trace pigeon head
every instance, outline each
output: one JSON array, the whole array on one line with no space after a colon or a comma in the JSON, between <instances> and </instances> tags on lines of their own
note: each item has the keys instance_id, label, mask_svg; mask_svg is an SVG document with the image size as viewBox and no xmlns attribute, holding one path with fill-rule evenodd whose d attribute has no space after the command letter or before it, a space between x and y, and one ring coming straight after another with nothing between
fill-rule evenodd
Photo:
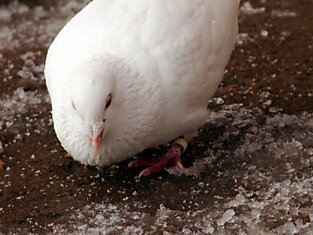
<instances>
[{"instance_id":1,"label":"pigeon head","mask_svg":"<svg viewBox=\"0 0 313 235\"><path fill-rule=\"evenodd\" d=\"M65 68L60 70L59 80L62 88L52 95L52 115L57 136L65 150L75 159L84 164L101 166L119 162L125 158L141 151L146 147L143 143L154 132L154 128L158 125L163 115L160 109L162 106L162 100L160 97L159 84L154 80L147 79L142 73L138 73L136 68L132 66L132 63L127 63L123 60L112 55L108 56L98 56L93 58L85 59L77 64L67 68L65 63Z\"/></svg>"},{"instance_id":2,"label":"pigeon head","mask_svg":"<svg viewBox=\"0 0 313 235\"><path fill-rule=\"evenodd\" d=\"M85 64L83 69L80 67L72 71L70 75L71 76L70 109L73 115L77 117L77 122L73 124L78 128L86 129L86 134L96 154L99 155L102 143L106 135L106 130L110 127L111 117L116 105L114 101L115 85L115 72L110 65L110 63L103 63L100 61L95 60L86 64Z\"/></svg>"}]
</instances>

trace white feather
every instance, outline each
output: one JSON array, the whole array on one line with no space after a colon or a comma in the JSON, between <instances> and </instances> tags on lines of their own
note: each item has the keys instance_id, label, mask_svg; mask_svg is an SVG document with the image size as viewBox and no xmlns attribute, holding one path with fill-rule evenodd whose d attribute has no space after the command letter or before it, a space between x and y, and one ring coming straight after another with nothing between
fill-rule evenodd
<instances>
[{"instance_id":1,"label":"white feather","mask_svg":"<svg viewBox=\"0 0 313 235\"><path fill-rule=\"evenodd\" d=\"M204 123L208 116L207 104L221 82L224 71L234 47L238 29L237 19L239 0L94 0L73 18L61 31L55 39L48 52L45 73L47 85L51 98L54 127L63 147L77 160L84 164L97 165L106 165L123 160L147 148L168 142L180 136L196 130ZM87 136L92 124L104 117L107 121L100 156L97 157ZM111 91L113 95L112 106L104 113L105 98Z\"/></svg>"}]
</instances>

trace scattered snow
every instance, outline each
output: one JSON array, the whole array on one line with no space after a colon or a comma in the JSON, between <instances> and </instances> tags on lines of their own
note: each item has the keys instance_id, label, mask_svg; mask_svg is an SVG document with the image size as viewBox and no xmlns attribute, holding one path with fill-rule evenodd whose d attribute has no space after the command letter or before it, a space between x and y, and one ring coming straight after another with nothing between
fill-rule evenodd
<instances>
[{"instance_id":1,"label":"scattered snow","mask_svg":"<svg viewBox=\"0 0 313 235\"><path fill-rule=\"evenodd\" d=\"M71 234L108 234L112 233L125 234L143 234L143 230L141 226L143 223L144 218L149 216L145 213L140 213L135 211L131 211L126 204L119 204L115 205L111 204L92 204L87 206L81 211L79 211L68 220L74 225L75 229ZM55 226L53 234L68 234L68 230L59 225ZM86 220L88 221L86 224Z\"/></svg>"},{"instance_id":2,"label":"scattered snow","mask_svg":"<svg viewBox=\"0 0 313 235\"><path fill-rule=\"evenodd\" d=\"M238 36L237 41L237 45L243 45L253 41L253 39L247 34L249 33L239 33Z\"/></svg>"},{"instance_id":3,"label":"scattered snow","mask_svg":"<svg viewBox=\"0 0 313 235\"><path fill-rule=\"evenodd\" d=\"M76 1L70 1L63 5L61 1L56 8L52 7L49 9L45 9L41 6L34 7L34 9L31 9L24 4L14 1L7 5L0 6L0 49L12 49L25 46L40 45L46 47L50 44L52 40L67 20L75 14L80 9L90 1L87 0L80 0ZM27 17L27 20L17 21L12 21L12 17ZM51 19L51 15L53 15L53 22Z\"/></svg>"},{"instance_id":4,"label":"scattered snow","mask_svg":"<svg viewBox=\"0 0 313 235\"><path fill-rule=\"evenodd\" d=\"M245 198L243 194L239 193L238 193L235 198L227 203L227 207L237 207L243 205L245 201Z\"/></svg>"},{"instance_id":5,"label":"scattered snow","mask_svg":"<svg viewBox=\"0 0 313 235\"><path fill-rule=\"evenodd\" d=\"M271 16L283 18L286 17L294 17L298 15L294 12L286 10L273 10L271 14L273 15Z\"/></svg>"},{"instance_id":6,"label":"scattered snow","mask_svg":"<svg viewBox=\"0 0 313 235\"><path fill-rule=\"evenodd\" d=\"M263 37L267 37L269 34L270 33L266 30L262 30L261 33L262 38Z\"/></svg>"},{"instance_id":7,"label":"scattered snow","mask_svg":"<svg viewBox=\"0 0 313 235\"><path fill-rule=\"evenodd\" d=\"M13 95L4 99L0 100L0 114L1 118L0 123L0 130L2 125L3 125L5 121L10 123L11 122L19 115L26 112L29 108L29 107L37 105L42 103L43 102L47 103L49 102L49 98L47 94L41 94L37 91L24 91L23 87L19 87L14 91Z\"/></svg>"},{"instance_id":8,"label":"scattered snow","mask_svg":"<svg viewBox=\"0 0 313 235\"><path fill-rule=\"evenodd\" d=\"M43 75L44 69L44 64L36 65L35 61L37 57L41 56L41 53L39 52L36 53L29 51L19 57L23 60L23 66L21 70L19 71L18 71L17 75L24 79L38 80L39 79L43 80L44 79Z\"/></svg>"},{"instance_id":9,"label":"scattered snow","mask_svg":"<svg viewBox=\"0 0 313 235\"><path fill-rule=\"evenodd\" d=\"M0 9L0 22L4 22L2 23L9 22L11 20L12 16L11 12L9 10L5 9Z\"/></svg>"},{"instance_id":10,"label":"scattered snow","mask_svg":"<svg viewBox=\"0 0 313 235\"><path fill-rule=\"evenodd\" d=\"M241 11L242 12L247 15L252 15L261 13L265 12L265 8L264 7L258 8L254 8L250 2L249 1L245 1L247 2L244 2L240 9Z\"/></svg>"},{"instance_id":11,"label":"scattered snow","mask_svg":"<svg viewBox=\"0 0 313 235\"><path fill-rule=\"evenodd\" d=\"M228 222L232 219L235 214L235 211L232 209L228 209L222 216L222 218L217 221L217 225L220 226L224 226L224 224Z\"/></svg>"}]
</instances>

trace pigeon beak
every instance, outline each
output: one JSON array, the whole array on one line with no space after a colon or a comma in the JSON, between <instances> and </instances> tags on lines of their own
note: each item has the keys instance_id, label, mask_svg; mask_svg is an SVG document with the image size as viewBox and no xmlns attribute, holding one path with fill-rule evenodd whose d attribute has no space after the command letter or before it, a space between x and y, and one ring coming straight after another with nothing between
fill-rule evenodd
<instances>
[{"instance_id":1,"label":"pigeon beak","mask_svg":"<svg viewBox=\"0 0 313 235\"><path fill-rule=\"evenodd\" d=\"M104 133L104 123L102 122L96 122L92 127L92 134L91 141L92 145L95 149L96 155L99 156L100 151L101 143L103 139Z\"/></svg>"}]
</instances>

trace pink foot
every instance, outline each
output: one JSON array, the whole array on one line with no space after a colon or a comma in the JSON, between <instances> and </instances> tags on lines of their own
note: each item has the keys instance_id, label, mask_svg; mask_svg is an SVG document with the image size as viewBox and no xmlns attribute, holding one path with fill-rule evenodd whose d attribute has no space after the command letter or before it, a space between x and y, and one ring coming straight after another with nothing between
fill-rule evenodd
<instances>
[{"instance_id":1,"label":"pink foot","mask_svg":"<svg viewBox=\"0 0 313 235\"><path fill-rule=\"evenodd\" d=\"M183 165L182 165L180 157L181 157L183 151L183 147L179 144L176 143L172 145L172 146L164 157L160 157L149 159L138 159L134 161L129 164L129 167L134 167L151 166L139 173L139 178L143 176L148 176L155 173L159 172L167 168L170 164L174 164L177 167L182 170L184 169Z\"/></svg>"},{"instance_id":2,"label":"pink foot","mask_svg":"<svg viewBox=\"0 0 313 235\"><path fill-rule=\"evenodd\" d=\"M128 166L129 167L138 167L151 166L155 165L160 162L163 158L164 157L152 157L154 158L143 159L145 158L140 158L129 163Z\"/></svg>"}]
</instances>

